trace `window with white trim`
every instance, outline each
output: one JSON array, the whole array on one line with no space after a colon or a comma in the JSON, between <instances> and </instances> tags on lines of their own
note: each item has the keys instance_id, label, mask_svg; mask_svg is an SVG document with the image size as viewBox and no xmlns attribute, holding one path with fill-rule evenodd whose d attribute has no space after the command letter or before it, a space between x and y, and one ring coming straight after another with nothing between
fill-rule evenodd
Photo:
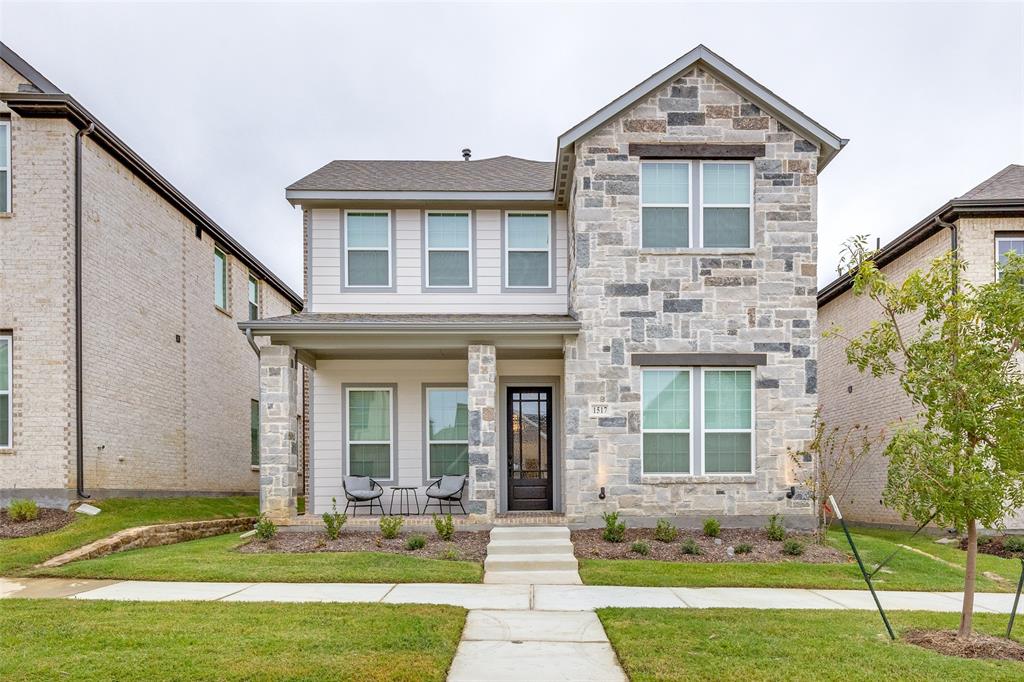
<instances>
[{"instance_id":1,"label":"window with white trim","mask_svg":"<svg viewBox=\"0 0 1024 682\"><path fill-rule=\"evenodd\" d=\"M250 404L250 440L251 462L251 467L260 467L260 407L259 400L251 399Z\"/></svg>"},{"instance_id":2,"label":"window with white trim","mask_svg":"<svg viewBox=\"0 0 1024 682\"><path fill-rule=\"evenodd\" d=\"M248 312L250 320L254 320L259 319L259 280L250 274L248 280Z\"/></svg>"},{"instance_id":3,"label":"window with white trim","mask_svg":"<svg viewBox=\"0 0 1024 682\"><path fill-rule=\"evenodd\" d=\"M505 287L510 288L551 288L551 214L547 212L510 212L506 214L505 235Z\"/></svg>"},{"instance_id":4,"label":"window with white trim","mask_svg":"<svg viewBox=\"0 0 1024 682\"><path fill-rule=\"evenodd\" d=\"M390 287L392 267L391 216L389 211L345 211L345 232L344 236L346 287Z\"/></svg>"},{"instance_id":5,"label":"window with white trim","mask_svg":"<svg viewBox=\"0 0 1024 682\"><path fill-rule=\"evenodd\" d=\"M226 255L220 249L214 248L214 291L215 305L221 309L226 311L228 306L227 297L228 286L227 281L227 264Z\"/></svg>"},{"instance_id":6,"label":"window with white trim","mask_svg":"<svg viewBox=\"0 0 1024 682\"><path fill-rule=\"evenodd\" d=\"M466 212L431 212L426 213L426 281L428 287L455 288L467 288L472 286L471 265L471 255L472 243L470 214Z\"/></svg>"},{"instance_id":7,"label":"window with white trim","mask_svg":"<svg viewBox=\"0 0 1024 682\"><path fill-rule=\"evenodd\" d=\"M10 448L12 443L12 433L13 429L12 418L12 401L11 388L13 380L12 373L12 337L8 335L1 335L0 340L0 448Z\"/></svg>"},{"instance_id":8,"label":"window with white trim","mask_svg":"<svg viewBox=\"0 0 1024 682\"><path fill-rule=\"evenodd\" d=\"M349 475L366 476L381 480L392 480L394 429L392 416L393 392L391 387L346 388L346 436L347 470Z\"/></svg>"},{"instance_id":9,"label":"window with white trim","mask_svg":"<svg viewBox=\"0 0 1024 682\"><path fill-rule=\"evenodd\" d=\"M752 368L649 368L642 371L642 471L646 474L694 474L703 475L748 474L753 473L754 441L754 372Z\"/></svg>"},{"instance_id":10,"label":"window with white trim","mask_svg":"<svg viewBox=\"0 0 1024 682\"><path fill-rule=\"evenodd\" d=\"M9 120L0 120L0 213L6 213L11 211L11 126Z\"/></svg>"},{"instance_id":11,"label":"window with white trim","mask_svg":"<svg viewBox=\"0 0 1024 682\"><path fill-rule=\"evenodd\" d=\"M461 475L468 474L468 392L466 387L430 387L426 389L427 411L426 436L428 454L428 477L432 479L447 475Z\"/></svg>"},{"instance_id":12,"label":"window with white trim","mask_svg":"<svg viewBox=\"0 0 1024 682\"><path fill-rule=\"evenodd\" d=\"M642 160L640 166L640 239L642 248L658 249L703 248L749 248L752 244L753 206L753 163L746 161L714 161Z\"/></svg>"},{"instance_id":13,"label":"window with white trim","mask_svg":"<svg viewBox=\"0 0 1024 682\"><path fill-rule=\"evenodd\" d=\"M641 167L641 245L645 248L684 248L690 246L691 219L690 214L690 183L691 163L684 161L642 161Z\"/></svg>"},{"instance_id":14,"label":"window with white trim","mask_svg":"<svg viewBox=\"0 0 1024 682\"><path fill-rule=\"evenodd\" d=\"M1001 276L1002 269L1005 265L1007 261L1007 254L1014 253L1024 258L1024 234L1017 236L1004 236L996 237L996 249L997 277Z\"/></svg>"},{"instance_id":15,"label":"window with white trim","mask_svg":"<svg viewBox=\"0 0 1024 682\"><path fill-rule=\"evenodd\" d=\"M752 164L748 162L730 162L706 161L701 163L702 225L702 248L743 248L751 246L752 204Z\"/></svg>"}]
</instances>

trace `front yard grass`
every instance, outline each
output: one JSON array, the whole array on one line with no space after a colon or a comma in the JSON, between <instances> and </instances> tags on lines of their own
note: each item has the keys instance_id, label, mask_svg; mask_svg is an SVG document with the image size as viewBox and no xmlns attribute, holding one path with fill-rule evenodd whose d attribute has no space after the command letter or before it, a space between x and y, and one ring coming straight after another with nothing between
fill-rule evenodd
<instances>
[{"instance_id":1,"label":"front yard grass","mask_svg":"<svg viewBox=\"0 0 1024 682\"><path fill-rule=\"evenodd\" d=\"M73 679L108 680L150 679L173 680L319 680L323 679L394 680L444 680L466 621L463 608L431 605L340 604L295 605L192 602L161 603L89 602L9 599L0 607L0 679L11 681Z\"/></svg>"},{"instance_id":2,"label":"front yard grass","mask_svg":"<svg viewBox=\"0 0 1024 682\"><path fill-rule=\"evenodd\" d=\"M254 496L239 497L123 498L115 498L93 503L104 511L96 516L79 515L72 523L57 531L37 536L0 541L0 575L23 575L35 565L64 552L84 545L127 528L152 524L251 516L258 515L258 498Z\"/></svg>"},{"instance_id":3,"label":"front yard grass","mask_svg":"<svg viewBox=\"0 0 1024 682\"><path fill-rule=\"evenodd\" d=\"M438 560L395 554L368 552L277 553L243 554L232 550L243 542L236 533L182 543L117 553L94 559L75 562L57 568L34 570L31 575L82 578L240 582L421 582L478 583L482 581L483 567L479 562Z\"/></svg>"},{"instance_id":4,"label":"front yard grass","mask_svg":"<svg viewBox=\"0 0 1024 682\"><path fill-rule=\"evenodd\" d=\"M764 563L692 563L639 560L605 560L581 559L580 574L585 584L600 585L722 587L781 587L827 589L866 589L856 563L810 564L797 561ZM884 590L939 591L962 591L964 572L935 559L903 549L875 577L875 587ZM852 534L869 571L873 569L873 563L884 559L901 544L915 547L944 560L963 566L966 554L953 546L934 543L934 538L920 535L910 541L911 531L881 530L860 528ZM979 554L977 589L990 592L1013 591L1020 569L1020 561ZM848 553L849 547L841 531L831 531L827 541ZM985 572L995 573L1004 580L994 580L985 576Z\"/></svg>"},{"instance_id":5,"label":"front yard grass","mask_svg":"<svg viewBox=\"0 0 1024 682\"><path fill-rule=\"evenodd\" d=\"M1024 679L1024 664L1017 662L952 658L902 642L890 642L877 613L864 611L753 610L747 609L633 609L609 608L597 612L625 670L633 682L652 680L889 680L985 680L989 682ZM889 613L898 635L909 628L955 629L959 615L900 611ZM974 621L977 630L994 635L1005 632L1007 615L975 614Z\"/></svg>"}]
</instances>

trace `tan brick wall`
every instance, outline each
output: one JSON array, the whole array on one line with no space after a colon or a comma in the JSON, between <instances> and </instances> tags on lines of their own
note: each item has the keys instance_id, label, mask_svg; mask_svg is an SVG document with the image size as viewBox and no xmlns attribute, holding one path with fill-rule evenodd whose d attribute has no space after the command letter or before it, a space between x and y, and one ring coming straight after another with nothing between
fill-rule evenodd
<instances>
[{"instance_id":1,"label":"tan brick wall","mask_svg":"<svg viewBox=\"0 0 1024 682\"><path fill-rule=\"evenodd\" d=\"M981 284L994 281L996 272L995 251L995 240L997 232L1024 232L1024 217L965 217L958 221L960 243L959 248L961 259L967 263L966 278L974 283Z\"/></svg>"}]
</instances>

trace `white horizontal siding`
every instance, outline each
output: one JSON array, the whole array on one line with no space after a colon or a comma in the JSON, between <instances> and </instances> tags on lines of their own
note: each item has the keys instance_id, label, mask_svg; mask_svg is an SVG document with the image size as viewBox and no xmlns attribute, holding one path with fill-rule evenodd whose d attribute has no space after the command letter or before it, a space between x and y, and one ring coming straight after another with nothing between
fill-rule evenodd
<instances>
[{"instance_id":1,"label":"white horizontal siding","mask_svg":"<svg viewBox=\"0 0 1024 682\"><path fill-rule=\"evenodd\" d=\"M392 211L395 233L396 290L392 292L343 292L341 282L341 209L312 209L312 312L409 313L472 313L565 314L567 310L568 260L567 218L564 211L555 212L555 260L554 275L555 291L539 293L502 292L501 210L476 210L476 241L474 245L476 293L442 293L422 291L423 278L421 237L422 219L420 209L398 209Z\"/></svg>"}]
</instances>

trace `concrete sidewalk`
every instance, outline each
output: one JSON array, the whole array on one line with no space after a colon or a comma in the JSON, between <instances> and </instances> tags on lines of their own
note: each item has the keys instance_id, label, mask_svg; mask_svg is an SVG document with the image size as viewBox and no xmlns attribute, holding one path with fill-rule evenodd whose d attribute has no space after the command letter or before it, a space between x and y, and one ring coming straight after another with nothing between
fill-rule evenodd
<instances>
[{"instance_id":1,"label":"concrete sidewalk","mask_svg":"<svg viewBox=\"0 0 1024 682\"><path fill-rule=\"evenodd\" d=\"M568 612L591 611L600 607L679 608L719 608L871 610L875 608L867 590L825 590L770 588L698 588L594 586L582 585L515 585L424 583L396 584L357 583L233 583L79 580L0 578L0 598L20 597L39 598L51 597L94 600L167 601L184 600L245 602L350 603L357 602L446 604L490 611L555 611ZM879 597L885 609L959 612L962 596L959 592L925 592L879 591ZM1014 595L1009 593L977 593L975 599L975 611L981 613L1010 613ZM1024 613L1023 602L1017 612Z\"/></svg>"}]
</instances>

